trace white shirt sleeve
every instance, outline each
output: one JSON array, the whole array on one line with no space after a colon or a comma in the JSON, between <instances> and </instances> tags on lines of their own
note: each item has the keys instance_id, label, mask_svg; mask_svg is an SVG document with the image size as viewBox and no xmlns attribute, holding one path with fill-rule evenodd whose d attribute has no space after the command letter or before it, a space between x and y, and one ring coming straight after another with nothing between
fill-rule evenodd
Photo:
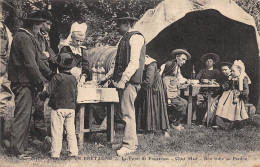
<instances>
[{"instance_id":1,"label":"white shirt sleeve","mask_svg":"<svg viewBox=\"0 0 260 167\"><path fill-rule=\"evenodd\" d=\"M132 76L136 71L139 67L139 62L141 50L143 46L145 41L144 40L143 36L136 34L131 37L129 42L130 44L131 49L130 54L130 61L127 67L123 73L121 80L124 82L125 82L129 81Z\"/></svg>"}]
</instances>

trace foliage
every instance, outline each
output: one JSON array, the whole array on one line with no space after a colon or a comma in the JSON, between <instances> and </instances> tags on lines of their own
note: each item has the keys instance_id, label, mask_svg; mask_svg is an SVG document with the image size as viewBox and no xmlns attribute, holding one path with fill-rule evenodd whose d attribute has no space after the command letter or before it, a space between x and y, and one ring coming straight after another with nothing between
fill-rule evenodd
<instances>
[{"instance_id":1,"label":"foliage","mask_svg":"<svg viewBox=\"0 0 260 167\"><path fill-rule=\"evenodd\" d=\"M87 37L84 44L89 48L102 45L116 45L120 37L119 35L113 26L113 22L112 18L118 13L123 11L128 12L135 17L140 18L148 9L153 8L163 0L22 0L22 9L19 9L24 13L28 13L34 10L46 10L52 8L50 10L56 19L56 21L53 25L53 32L52 32L54 40L53 45L57 45L60 37L66 38L69 33L71 24L76 21L81 22L86 22L88 25ZM234 0L238 5L242 7L245 11L254 17L257 25L258 31L259 33L260 29L260 1L256 0ZM4 0L15 8L19 8L19 5L13 0ZM13 27L18 27L15 25L9 23L15 21L8 19L8 25L13 31ZM9 14L11 18L14 15Z\"/></svg>"}]
</instances>

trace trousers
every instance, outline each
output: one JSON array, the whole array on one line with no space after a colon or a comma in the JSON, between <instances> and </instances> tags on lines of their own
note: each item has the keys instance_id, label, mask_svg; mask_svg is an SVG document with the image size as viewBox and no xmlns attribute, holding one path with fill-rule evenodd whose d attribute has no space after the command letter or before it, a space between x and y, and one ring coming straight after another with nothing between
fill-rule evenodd
<instances>
[{"instance_id":1,"label":"trousers","mask_svg":"<svg viewBox=\"0 0 260 167\"><path fill-rule=\"evenodd\" d=\"M123 146L128 148L131 149L135 149L135 145L136 147L138 144L138 140L136 130L136 123L135 108L134 103L137 96L137 93L140 89L140 85L138 84L134 84L128 83L130 84L127 84L124 90L119 90L122 92L118 93L122 96L119 96L121 106L121 110L123 115L123 120L125 123L125 127L123 135Z\"/></svg>"},{"instance_id":2,"label":"trousers","mask_svg":"<svg viewBox=\"0 0 260 167\"><path fill-rule=\"evenodd\" d=\"M73 109L60 109L56 110L52 110L51 113L51 133L52 137L51 148L51 156L54 157L60 157L60 153L62 149L63 128L64 126L67 133L68 148L69 152L69 156L78 156L78 152L77 141L75 131L75 126L74 122L75 118L75 110Z\"/></svg>"},{"instance_id":3,"label":"trousers","mask_svg":"<svg viewBox=\"0 0 260 167\"><path fill-rule=\"evenodd\" d=\"M15 100L14 118L13 122L11 126L10 135L11 135L10 146L11 149L14 154L22 154L27 150L28 142L28 134L29 130L30 118L32 110L32 104L34 92L32 88L31 87L11 86L11 88L13 92L15 97L14 102Z\"/></svg>"},{"instance_id":4,"label":"trousers","mask_svg":"<svg viewBox=\"0 0 260 167\"><path fill-rule=\"evenodd\" d=\"M0 116L5 116L3 115L7 113L5 113L7 108L7 102L11 100L12 96L12 92L10 86L10 82L7 78L7 73L5 73L0 79L0 85L1 83L0 90Z\"/></svg>"}]
</instances>

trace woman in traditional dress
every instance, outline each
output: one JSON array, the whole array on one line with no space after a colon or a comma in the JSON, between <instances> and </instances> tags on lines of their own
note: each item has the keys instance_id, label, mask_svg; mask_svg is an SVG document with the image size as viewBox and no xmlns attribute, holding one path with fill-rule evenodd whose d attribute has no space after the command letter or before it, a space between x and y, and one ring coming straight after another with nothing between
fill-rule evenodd
<instances>
[{"instance_id":1,"label":"woman in traditional dress","mask_svg":"<svg viewBox=\"0 0 260 167\"><path fill-rule=\"evenodd\" d=\"M71 29L70 33L68 37L65 41L60 44L60 53L70 53L74 59L76 63L76 67L72 68L71 72L77 79L78 80L80 79L83 83L86 79L89 80L91 79L91 71L89 66L89 62L85 59L83 57L84 50L87 48L84 46L82 46L82 44L85 38L87 28L87 24L85 23L83 23L79 24L78 22L74 22L71 27ZM80 78L81 76L81 80Z\"/></svg>"},{"instance_id":2,"label":"woman in traditional dress","mask_svg":"<svg viewBox=\"0 0 260 167\"><path fill-rule=\"evenodd\" d=\"M233 128L238 128L238 129L242 127L241 121L248 119L248 115L245 108L245 103L247 100L249 92L249 88L248 86L251 82L249 78L245 72L245 68L244 63L240 60L236 60L233 65L231 69L232 77L232 82L228 90L224 91L219 101L216 113L216 126L221 128L222 129L226 130L230 130Z\"/></svg>"},{"instance_id":3,"label":"woman in traditional dress","mask_svg":"<svg viewBox=\"0 0 260 167\"><path fill-rule=\"evenodd\" d=\"M145 67L144 74L143 78L144 78L143 82L142 82L140 91L139 91L135 102L136 112L136 118L137 130L142 131L150 132L163 131L165 137L169 137L167 130L169 127L169 123L168 119L167 108L165 98L163 83L158 69L156 60L153 59L147 55L146 54L145 61Z\"/></svg>"}]
</instances>

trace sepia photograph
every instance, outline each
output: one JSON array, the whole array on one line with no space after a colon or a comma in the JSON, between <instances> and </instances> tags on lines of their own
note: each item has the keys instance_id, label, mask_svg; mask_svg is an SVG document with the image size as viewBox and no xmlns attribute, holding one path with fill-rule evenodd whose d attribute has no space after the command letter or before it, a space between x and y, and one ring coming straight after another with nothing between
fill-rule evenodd
<instances>
[{"instance_id":1,"label":"sepia photograph","mask_svg":"<svg viewBox=\"0 0 260 167\"><path fill-rule=\"evenodd\" d=\"M153 167L260 167L260 0L0 0L0 157L0 167L80 167L84 166L99 167Z\"/></svg>"}]
</instances>

